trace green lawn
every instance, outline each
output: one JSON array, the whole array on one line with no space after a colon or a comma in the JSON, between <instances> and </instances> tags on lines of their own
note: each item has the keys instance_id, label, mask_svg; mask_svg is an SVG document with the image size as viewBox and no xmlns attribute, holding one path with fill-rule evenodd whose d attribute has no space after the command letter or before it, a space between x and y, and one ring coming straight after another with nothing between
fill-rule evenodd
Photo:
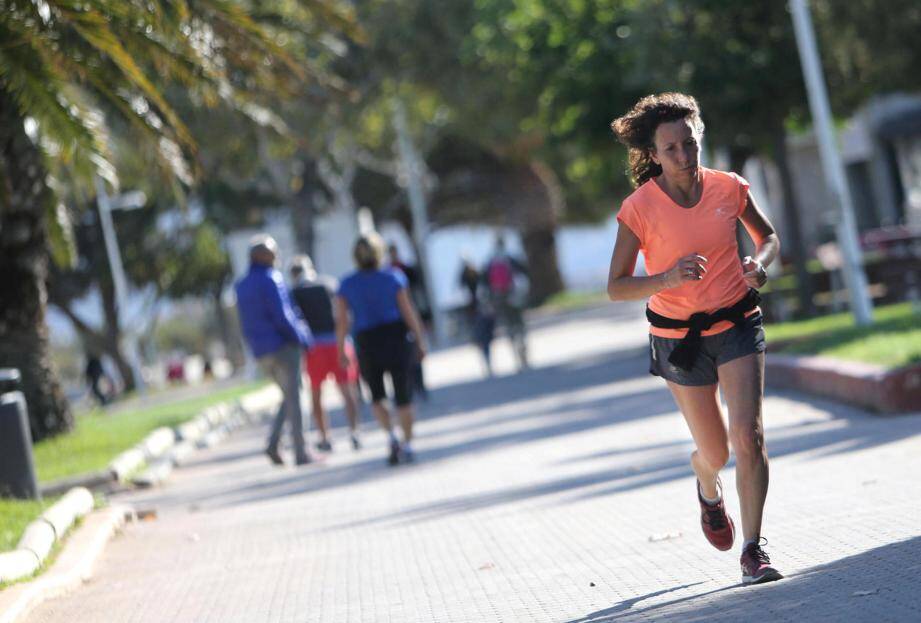
<instances>
[{"instance_id":1,"label":"green lawn","mask_svg":"<svg viewBox=\"0 0 921 623\"><path fill-rule=\"evenodd\" d=\"M43 482L103 469L121 452L130 448L141 440L151 431L161 426L172 427L190 419L208 406L237 398L264 385L265 381L257 381L219 390L202 397L110 414L98 410L77 416L75 430L71 433L40 442L34 447L34 456L39 480Z\"/></svg>"},{"instance_id":2,"label":"green lawn","mask_svg":"<svg viewBox=\"0 0 921 623\"><path fill-rule=\"evenodd\" d=\"M794 354L815 354L849 360L878 364L893 368L921 362L921 315L915 312L909 302L875 308L873 325L866 327L856 327L850 313L834 314L808 320L766 325L766 334L768 341L790 341L782 347L782 352Z\"/></svg>"},{"instance_id":3,"label":"green lawn","mask_svg":"<svg viewBox=\"0 0 921 623\"><path fill-rule=\"evenodd\" d=\"M42 513L44 509L54 504L59 498L55 497L37 501L4 499L0 497L0 553L14 549L27 525Z\"/></svg>"},{"instance_id":4,"label":"green lawn","mask_svg":"<svg viewBox=\"0 0 921 623\"><path fill-rule=\"evenodd\" d=\"M128 449L140 441L151 431L162 426L172 427L193 417L208 406L234 399L265 385L265 381L257 381L215 391L203 397L171 402L147 408L140 408L108 414L98 410L76 416L76 429L71 433L40 442L34 448L34 457L39 480L43 482L103 469L121 452ZM11 550L16 546L25 527L58 499L49 497L39 502L0 498L0 552Z\"/></svg>"}]
</instances>

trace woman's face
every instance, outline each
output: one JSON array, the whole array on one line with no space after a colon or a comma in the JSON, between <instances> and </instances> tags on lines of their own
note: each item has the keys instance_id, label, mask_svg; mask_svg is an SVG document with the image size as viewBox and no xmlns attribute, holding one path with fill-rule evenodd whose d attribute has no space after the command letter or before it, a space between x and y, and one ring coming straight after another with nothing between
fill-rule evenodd
<instances>
[{"instance_id":1,"label":"woman's face","mask_svg":"<svg viewBox=\"0 0 921 623\"><path fill-rule=\"evenodd\" d=\"M653 160L662 167L664 176L674 179L678 179L695 175L699 164L699 137L690 121L685 119L660 124L656 129L654 136L654 147L650 154Z\"/></svg>"}]
</instances>

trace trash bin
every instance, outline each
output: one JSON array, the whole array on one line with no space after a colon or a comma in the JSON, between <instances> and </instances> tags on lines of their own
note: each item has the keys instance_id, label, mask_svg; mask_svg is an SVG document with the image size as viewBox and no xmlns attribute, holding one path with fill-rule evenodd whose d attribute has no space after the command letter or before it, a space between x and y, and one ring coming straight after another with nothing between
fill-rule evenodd
<instances>
[{"instance_id":1,"label":"trash bin","mask_svg":"<svg viewBox=\"0 0 921 623\"><path fill-rule=\"evenodd\" d=\"M24 396L19 390L20 378L19 371L14 369L0 369L0 497L13 497L27 499L39 499L40 495L34 465L32 450L32 442L27 409Z\"/></svg>"}]
</instances>

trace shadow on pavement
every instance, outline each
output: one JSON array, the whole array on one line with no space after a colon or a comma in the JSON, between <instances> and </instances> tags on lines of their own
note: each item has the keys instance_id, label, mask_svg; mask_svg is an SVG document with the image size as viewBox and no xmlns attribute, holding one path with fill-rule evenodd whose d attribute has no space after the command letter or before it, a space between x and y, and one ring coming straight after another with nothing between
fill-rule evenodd
<instances>
[{"instance_id":1,"label":"shadow on pavement","mask_svg":"<svg viewBox=\"0 0 921 623\"><path fill-rule=\"evenodd\" d=\"M609 353L498 379L462 383L434 390L422 421L446 420L430 432L421 425L416 448L420 466L455 457L543 439L563 440L567 435L675 411L673 400L665 386L611 396L604 392L598 397L577 396L580 390L645 378L645 349ZM621 492L692 476L688 458L691 439L610 450L566 459L570 463L649 450L662 450L658 455L638 465L620 465L520 486L443 498L380 517L366 518L352 525L396 522L407 523L567 491L573 494L555 501L560 504ZM790 396L836 414L835 418L768 429L768 448L772 458L799 455L810 458L843 453L883 445L921 432L921 417L890 418L883 427L876 416L798 395ZM367 459L341 466L301 470L279 479L219 486L202 500L205 507L224 507L319 491L394 474L378 454ZM466 432L460 441L443 442L446 437ZM549 400L532 408L521 402L544 399ZM232 457L218 456L211 461L233 461ZM476 410L495 409L478 416ZM240 452L241 459L254 453Z\"/></svg>"},{"instance_id":2,"label":"shadow on pavement","mask_svg":"<svg viewBox=\"0 0 921 623\"><path fill-rule=\"evenodd\" d=\"M683 586L627 600L567 623L610 623L624 621L741 621L756 620L779 621L916 621L921 620L921 593L916 589L918 572L921 568L921 536L886 545L792 575L781 581L754 587L736 586L678 598L644 607L635 607L643 601L661 594L687 588Z\"/></svg>"}]
</instances>

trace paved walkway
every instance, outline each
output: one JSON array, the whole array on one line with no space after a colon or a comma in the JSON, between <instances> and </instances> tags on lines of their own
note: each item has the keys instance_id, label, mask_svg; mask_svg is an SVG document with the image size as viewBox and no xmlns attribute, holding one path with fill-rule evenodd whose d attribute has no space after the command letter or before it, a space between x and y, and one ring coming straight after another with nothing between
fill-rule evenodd
<instances>
[{"instance_id":1,"label":"paved walkway","mask_svg":"<svg viewBox=\"0 0 921 623\"><path fill-rule=\"evenodd\" d=\"M244 429L218 448L202 452L160 490L129 496L138 505L158 508L158 519L131 526L110 544L92 581L68 597L48 602L33 613L30 622L430 622L536 622L595 623L621 621L921 621L921 478L921 415L886 419L800 396L770 394L765 404L772 481L765 522L772 557L788 579L759 587L741 587L737 552L718 553L700 536L686 428L662 382L645 374L644 331L634 308L610 308L543 322L532 335L536 370L482 381L474 350L462 348L435 354L427 364L435 389L418 426L418 465L389 468L384 465L384 438L368 423L365 450L353 454L340 430L337 451L321 467L273 469L261 455L262 431ZM731 468L724 475L730 510L738 515ZM510 370L508 345L500 344L500 370Z\"/></svg>"}]
</instances>

